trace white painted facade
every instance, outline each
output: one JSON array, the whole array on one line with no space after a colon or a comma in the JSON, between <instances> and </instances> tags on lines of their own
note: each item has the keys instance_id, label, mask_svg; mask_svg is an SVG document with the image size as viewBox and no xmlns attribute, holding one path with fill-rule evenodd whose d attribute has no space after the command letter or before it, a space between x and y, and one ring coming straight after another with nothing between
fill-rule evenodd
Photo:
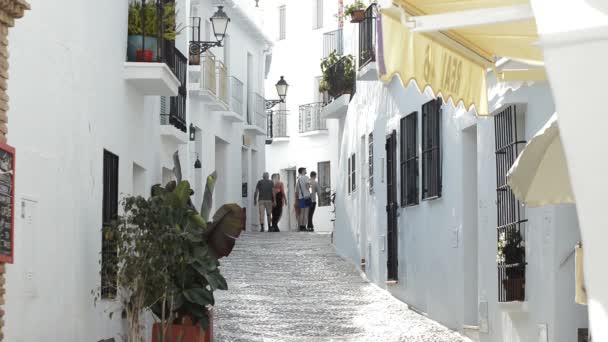
<instances>
[{"instance_id":1,"label":"white painted facade","mask_svg":"<svg viewBox=\"0 0 608 342\"><path fill-rule=\"evenodd\" d=\"M526 208L527 227L526 234L526 301L522 303L498 303L497 250L496 167L493 117L483 118L454 105L451 101L442 107L441 124L443 190L440 199L421 202L415 206L398 209L398 283L387 285L387 231L386 136L395 129L400 136L399 120L414 111L421 112L421 106L435 96L429 89L421 93L414 83L405 86L396 78L387 85L377 81L358 81L356 94L349 106L340 147L334 240L338 253L358 265L365 258L365 272L368 278L414 308L454 330L470 333L465 327L479 327L479 341L573 341L577 339L577 328L587 328L587 308L574 303L574 260L569 256L580 237L575 206L569 205ZM497 83L491 74L487 77L491 112L509 104L522 103L527 105L524 127L526 139L530 139L556 110L548 84L515 84ZM347 158L354 153L366 164L359 170L368 170L367 136L373 132L373 191L370 192L366 172L357 176L357 191L349 195L346 189ZM399 202L399 157L397 157L397 197ZM420 157L420 134L421 120L418 116L418 149ZM540 339L546 327L547 339ZM398 137L397 156L400 154Z\"/></svg>"},{"instance_id":2,"label":"white painted facade","mask_svg":"<svg viewBox=\"0 0 608 342\"><path fill-rule=\"evenodd\" d=\"M227 123L221 115L215 115L194 98L188 98L187 120L199 128L196 142L189 142L187 134L174 128L160 126L160 98L157 85L175 92L179 83L168 68L162 66L126 64L128 2L66 0L59 5L46 1L32 0L32 11L10 32L11 74L9 93L11 100L9 144L16 147L16 190L15 263L7 266L5 340L15 342L42 340L65 341L94 341L114 337L118 340L123 327L119 312L110 320L107 313L118 308L116 301L103 300L95 306L91 292L100 286L100 265L102 210L103 150L108 150L119 157L119 194L148 195L152 185L173 179L171 154L179 149L184 178L192 182L199 203L204 177L216 168L220 172L215 203L235 202L247 207L247 213L255 212L248 201L241 197L241 182L248 181L250 194L252 181L247 178L262 171L265 153L263 137L256 137L247 148L243 146L244 123ZM233 18L228 30L233 47L228 62L229 74L247 81L241 62L248 52L254 56L253 69L255 89L263 94L262 79L269 47L259 28L244 23L243 14L249 10L231 6L226 12ZM188 25L192 5L189 0L178 0L178 21ZM185 29L175 43L186 56L190 30ZM215 8L209 1L201 1L199 15L209 19ZM195 152L200 154L202 170L194 170ZM249 1L236 1L250 7Z\"/></svg>"},{"instance_id":3,"label":"white painted facade","mask_svg":"<svg viewBox=\"0 0 608 342\"><path fill-rule=\"evenodd\" d=\"M605 244L608 239L608 232L604 227L605 216L604 193L608 186L605 175L608 170L608 164L605 158L598 158L588 152L605 146L603 139L608 121L605 107L596 101L605 97L605 77L608 73L608 69L605 62L608 57L608 7L606 2L601 0L576 1L572 0L557 3L546 0L531 0L545 57L547 72L556 101L560 131L568 166L571 184L576 201L581 228L585 259L584 263L585 279L588 297L591 330L594 342L608 340L608 276L605 266L608 254Z\"/></svg>"},{"instance_id":4,"label":"white painted facade","mask_svg":"<svg viewBox=\"0 0 608 342\"><path fill-rule=\"evenodd\" d=\"M315 0L305 1L266 0L259 5L264 7L264 25L270 37L275 40L272 65L266 81L266 93L269 100L278 98L275 86L281 75L290 84L285 105L277 105L274 109L287 109L287 137L274 137L272 144L267 145L266 171L270 173L280 173L288 193L288 215L284 214L279 225L280 231L290 231L297 230L297 221L293 208L296 171L300 167L306 167L309 175L312 170L319 173L318 162L330 162L331 170L331 193L335 192L339 178L335 172L338 162L339 122L335 120L327 120L327 130L299 131L299 106L319 101L318 86L315 79L321 76L320 62L323 57L323 34L338 29L338 21L335 15L338 11L338 1L319 1ZM314 216L315 231L328 232L333 229L333 220L332 205L316 208ZM350 40L351 33L357 26L353 24L345 23L344 30L344 53L352 51ZM285 39L279 39L280 31L280 9L283 5L285 9ZM321 25L317 25L317 4L323 4Z\"/></svg>"}]
</instances>

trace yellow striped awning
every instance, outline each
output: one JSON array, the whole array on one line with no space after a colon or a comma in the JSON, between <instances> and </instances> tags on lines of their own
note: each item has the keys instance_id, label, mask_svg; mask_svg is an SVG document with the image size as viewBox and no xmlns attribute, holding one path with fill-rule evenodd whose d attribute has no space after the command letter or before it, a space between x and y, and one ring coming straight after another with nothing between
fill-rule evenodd
<instances>
[{"instance_id":1,"label":"yellow striped awning","mask_svg":"<svg viewBox=\"0 0 608 342\"><path fill-rule=\"evenodd\" d=\"M439 40L434 34L412 32L408 27L403 25L401 16L394 10L381 9L382 56L381 79L388 82L397 74L405 84L410 81L416 81L420 88L431 87L436 94L440 93L446 100L451 97L456 105L461 100L467 109L474 107L479 115L487 114L486 70L493 65L497 58L503 57L535 64L542 64L543 58L541 48L533 44L538 40L535 20L525 20L453 29L439 32L442 36L455 43L446 45L446 39ZM528 4L530 0L394 0L394 4L404 9L408 16L421 16L516 5ZM463 49L469 52L463 54ZM460 49L454 48L456 44Z\"/></svg>"}]
</instances>

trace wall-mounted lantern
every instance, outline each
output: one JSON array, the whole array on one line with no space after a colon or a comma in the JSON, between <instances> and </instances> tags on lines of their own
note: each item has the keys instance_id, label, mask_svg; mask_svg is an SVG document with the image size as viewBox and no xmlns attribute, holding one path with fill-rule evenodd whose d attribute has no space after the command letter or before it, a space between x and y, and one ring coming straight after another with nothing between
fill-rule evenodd
<instances>
[{"instance_id":1,"label":"wall-mounted lantern","mask_svg":"<svg viewBox=\"0 0 608 342\"><path fill-rule=\"evenodd\" d=\"M209 49L209 48L217 46L220 47L222 46L222 42L226 34L227 28L230 21L231 20L228 16L223 10L223 6L218 6L217 10L210 19L212 25L213 31L216 41L200 41L200 26L197 30L193 30L193 36L191 41L190 42L189 51L191 55L199 55L203 53ZM194 35L194 31L198 32L198 36L196 38Z\"/></svg>"},{"instance_id":2,"label":"wall-mounted lantern","mask_svg":"<svg viewBox=\"0 0 608 342\"><path fill-rule=\"evenodd\" d=\"M196 137L196 130L195 126L191 123L189 127L189 140L191 141L195 141Z\"/></svg>"},{"instance_id":3,"label":"wall-mounted lantern","mask_svg":"<svg viewBox=\"0 0 608 342\"><path fill-rule=\"evenodd\" d=\"M280 76L280 79L275 85L279 99L277 100L265 100L265 106L267 110L271 109L275 106L280 103L284 103L287 95L287 91L289 86L287 82L284 80L284 76Z\"/></svg>"},{"instance_id":4,"label":"wall-mounted lantern","mask_svg":"<svg viewBox=\"0 0 608 342\"><path fill-rule=\"evenodd\" d=\"M197 156L196 160L194 164L194 168L197 169L201 169L202 167L202 165L198 155L198 153L195 155Z\"/></svg>"}]
</instances>

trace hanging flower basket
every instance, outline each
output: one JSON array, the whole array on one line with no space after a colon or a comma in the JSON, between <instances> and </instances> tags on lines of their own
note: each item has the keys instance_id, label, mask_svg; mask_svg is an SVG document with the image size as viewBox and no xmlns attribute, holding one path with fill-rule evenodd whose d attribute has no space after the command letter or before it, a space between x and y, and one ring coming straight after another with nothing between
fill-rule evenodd
<instances>
[{"instance_id":1,"label":"hanging flower basket","mask_svg":"<svg viewBox=\"0 0 608 342\"><path fill-rule=\"evenodd\" d=\"M365 18L365 11L363 10L354 10L351 15L351 23L358 23L362 22Z\"/></svg>"}]
</instances>

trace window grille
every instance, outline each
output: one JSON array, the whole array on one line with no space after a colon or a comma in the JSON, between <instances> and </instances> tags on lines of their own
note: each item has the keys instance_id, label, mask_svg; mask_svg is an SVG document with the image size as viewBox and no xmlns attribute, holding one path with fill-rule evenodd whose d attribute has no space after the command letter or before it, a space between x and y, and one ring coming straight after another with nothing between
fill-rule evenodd
<instances>
[{"instance_id":1,"label":"window grille","mask_svg":"<svg viewBox=\"0 0 608 342\"><path fill-rule=\"evenodd\" d=\"M350 195L351 191L351 157L349 157L347 162L348 166L347 171L347 190Z\"/></svg>"},{"instance_id":2,"label":"window grille","mask_svg":"<svg viewBox=\"0 0 608 342\"><path fill-rule=\"evenodd\" d=\"M422 106L422 195L422 199L432 199L441 197L442 185L441 148L441 112L442 100L439 98L428 102Z\"/></svg>"},{"instance_id":3,"label":"window grille","mask_svg":"<svg viewBox=\"0 0 608 342\"><path fill-rule=\"evenodd\" d=\"M283 5L279 7L279 40L282 40L286 39L286 7L287 6Z\"/></svg>"},{"instance_id":4,"label":"window grille","mask_svg":"<svg viewBox=\"0 0 608 342\"><path fill-rule=\"evenodd\" d=\"M118 195L119 157L108 151L104 150L103 171L103 185L102 220L103 227L109 227L113 220L117 219L118 209ZM117 285L117 271L116 273L117 247L115 242L111 240L111 234L102 234L102 249L101 272L101 297L108 299L116 297Z\"/></svg>"},{"instance_id":5,"label":"window grille","mask_svg":"<svg viewBox=\"0 0 608 342\"><path fill-rule=\"evenodd\" d=\"M369 184L369 192L373 194L374 186L374 167L373 154L374 156L373 149L373 132L368 134L368 160L369 176L368 180Z\"/></svg>"},{"instance_id":6,"label":"window grille","mask_svg":"<svg viewBox=\"0 0 608 342\"><path fill-rule=\"evenodd\" d=\"M325 206L329 206L331 202L331 174L330 161L323 162L319 162L317 167L318 173L318 183L322 191L319 194L319 199L318 206L321 207Z\"/></svg>"},{"instance_id":7,"label":"window grille","mask_svg":"<svg viewBox=\"0 0 608 342\"><path fill-rule=\"evenodd\" d=\"M356 159L355 154L352 154L350 160L351 158L351 192L354 192L356 189Z\"/></svg>"},{"instance_id":8,"label":"window grille","mask_svg":"<svg viewBox=\"0 0 608 342\"><path fill-rule=\"evenodd\" d=\"M525 245L525 225L527 221L522 207L507 184L507 173L525 145L523 111L519 114L517 106L509 106L494 116L495 132L497 196L497 240L498 296L499 302L520 301L525 300L525 268L526 264Z\"/></svg>"},{"instance_id":9,"label":"window grille","mask_svg":"<svg viewBox=\"0 0 608 342\"><path fill-rule=\"evenodd\" d=\"M419 176L419 162L417 144L417 126L418 112L414 112L401 119L400 126L400 163L401 191L401 206L411 206L419 203L419 186L418 182Z\"/></svg>"}]
</instances>

